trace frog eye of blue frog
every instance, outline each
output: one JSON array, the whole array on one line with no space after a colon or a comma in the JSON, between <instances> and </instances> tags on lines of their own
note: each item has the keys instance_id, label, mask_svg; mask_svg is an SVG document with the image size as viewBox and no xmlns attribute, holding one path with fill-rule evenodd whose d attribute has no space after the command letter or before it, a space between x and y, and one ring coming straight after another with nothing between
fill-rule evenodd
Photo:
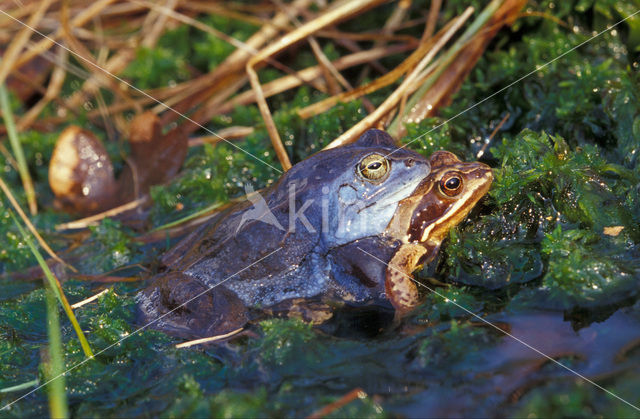
<instances>
[{"instance_id":1,"label":"frog eye of blue frog","mask_svg":"<svg viewBox=\"0 0 640 419\"><path fill-rule=\"evenodd\" d=\"M458 173L454 172L450 172L444 175L440 183L440 188L442 192L446 195L451 196L455 196L461 191L462 187L462 177Z\"/></svg>"},{"instance_id":2,"label":"frog eye of blue frog","mask_svg":"<svg viewBox=\"0 0 640 419\"><path fill-rule=\"evenodd\" d=\"M362 159L358 166L357 171L358 174L365 179L371 181L379 181L388 173L389 167L389 162L385 157L379 154L371 154Z\"/></svg>"}]
</instances>

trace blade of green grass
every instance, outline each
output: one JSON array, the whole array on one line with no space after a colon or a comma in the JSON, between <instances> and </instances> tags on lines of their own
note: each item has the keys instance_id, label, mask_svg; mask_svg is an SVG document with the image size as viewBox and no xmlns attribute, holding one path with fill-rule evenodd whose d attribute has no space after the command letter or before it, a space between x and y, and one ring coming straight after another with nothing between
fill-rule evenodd
<instances>
[{"instance_id":1,"label":"blade of green grass","mask_svg":"<svg viewBox=\"0 0 640 419\"><path fill-rule=\"evenodd\" d=\"M30 211L32 215L37 213L37 207L35 191L32 180L18 135L13 115L10 104L8 92L4 84L0 85L0 108L2 112L5 125L14 156L18 164L19 173L23 184Z\"/></svg>"},{"instance_id":2,"label":"blade of green grass","mask_svg":"<svg viewBox=\"0 0 640 419\"><path fill-rule=\"evenodd\" d=\"M64 309L77 335L84 353L88 357L93 357L93 353L72 309L69 304L64 293L61 285L59 281L52 272L46 262L28 233L20 224L13 211L9 211L16 225L44 273L52 290L53 290Z\"/></svg>"},{"instance_id":3,"label":"blade of green grass","mask_svg":"<svg viewBox=\"0 0 640 419\"><path fill-rule=\"evenodd\" d=\"M56 302L54 287L50 286L46 288L47 322L47 327L49 342L49 358L45 365L45 373L47 377L47 381L52 380L47 385L50 414L51 418L65 418L69 417L64 373L65 369L59 318L58 315L58 306Z\"/></svg>"},{"instance_id":4,"label":"blade of green grass","mask_svg":"<svg viewBox=\"0 0 640 419\"><path fill-rule=\"evenodd\" d=\"M25 390L36 386L39 385L40 381L37 377L36 379L23 383L8 387L0 389L0 393L6 393Z\"/></svg>"}]
</instances>

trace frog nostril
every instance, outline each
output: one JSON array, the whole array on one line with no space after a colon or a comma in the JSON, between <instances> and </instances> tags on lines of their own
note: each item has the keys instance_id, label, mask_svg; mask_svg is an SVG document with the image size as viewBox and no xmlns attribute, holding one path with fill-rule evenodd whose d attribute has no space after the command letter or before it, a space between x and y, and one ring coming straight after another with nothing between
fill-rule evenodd
<instances>
[{"instance_id":1,"label":"frog nostril","mask_svg":"<svg viewBox=\"0 0 640 419\"><path fill-rule=\"evenodd\" d=\"M410 168L411 166L412 168L415 163L415 162L413 158L407 158L409 159L405 160L405 165Z\"/></svg>"}]
</instances>

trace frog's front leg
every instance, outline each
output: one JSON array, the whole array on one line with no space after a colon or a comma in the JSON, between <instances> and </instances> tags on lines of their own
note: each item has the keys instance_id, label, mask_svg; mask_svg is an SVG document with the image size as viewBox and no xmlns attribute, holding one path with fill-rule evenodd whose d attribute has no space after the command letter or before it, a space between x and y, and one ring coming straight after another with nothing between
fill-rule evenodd
<instances>
[{"instance_id":1,"label":"frog's front leg","mask_svg":"<svg viewBox=\"0 0 640 419\"><path fill-rule=\"evenodd\" d=\"M419 293L414 279L412 273L421 264L426 261L431 260L437 252L439 246L435 245L431 246L422 244L411 243L401 245L393 256L388 265L386 271L385 290L388 298L391 302L400 317L411 310L420 303Z\"/></svg>"}]
</instances>

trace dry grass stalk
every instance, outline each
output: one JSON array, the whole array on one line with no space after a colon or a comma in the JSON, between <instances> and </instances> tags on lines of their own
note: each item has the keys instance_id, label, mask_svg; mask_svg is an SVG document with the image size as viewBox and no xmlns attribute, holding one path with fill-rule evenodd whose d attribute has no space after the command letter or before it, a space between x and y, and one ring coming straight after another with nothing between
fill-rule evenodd
<instances>
[{"instance_id":1,"label":"dry grass stalk","mask_svg":"<svg viewBox=\"0 0 640 419\"><path fill-rule=\"evenodd\" d=\"M388 113L392 111L406 93L407 89L437 54L451 38L456 31L463 25L473 12L473 8L469 6L461 16L457 18L450 28L435 44L395 91L377 108L375 112L367 116L362 120L330 143L325 149L337 147L355 141L365 131Z\"/></svg>"},{"instance_id":2,"label":"dry grass stalk","mask_svg":"<svg viewBox=\"0 0 640 419\"><path fill-rule=\"evenodd\" d=\"M223 137L227 140L231 140L244 138L251 134L255 131L254 127L248 126L233 126L231 127L225 128L218 131L219 136L214 136L208 135L189 139L189 147L193 147L198 146L205 144L209 144L214 145L222 141L219 137Z\"/></svg>"},{"instance_id":3,"label":"dry grass stalk","mask_svg":"<svg viewBox=\"0 0 640 419\"><path fill-rule=\"evenodd\" d=\"M456 52L447 56L440 67L435 72L435 77L429 82L420 87L410 101L408 113L402 116L402 120L417 122L435 113L438 108L446 105L483 53L487 45L501 27L514 21L517 17L526 0L508 0L502 1L494 0L483 11L478 20L483 19L482 15L486 15L486 21L478 31L472 34L474 28L469 28L457 45L452 46L450 52ZM405 131L404 126L398 118L392 131L397 136L402 136Z\"/></svg>"},{"instance_id":4,"label":"dry grass stalk","mask_svg":"<svg viewBox=\"0 0 640 419\"><path fill-rule=\"evenodd\" d=\"M119 206L110 209L101 213L66 223L60 224L55 226L55 229L59 231L85 228L92 226L98 225L100 221L106 218L113 217L138 208L149 202L149 196L145 196L135 200Z\"/></svg>"},{"instance_id":5,"label":"dry grass stalk","mask_svg":"<svg viewBox=\"0 0 640 419\"><path fill-rule=\"evenodd\" d=\"M27 42L34 33L26 26L21 29L19 33L12 41L7 49L2 56L2 61L0 61L0 85L4 83L19 55ZM37 26L47 10L50 6L53 0L43 0L33 15L32 14L27 23L28 26L33 27Z\"/></svg>"},{"instance_id":6,"label":"dry grass stalk","mask_svg":"<svg viewBox=\"0 0 640 419\"><path fill-rule=\"evenodd\" d=\"M403 21L411 6L412 2L411 0L400 0L398 3L392 14L388 18L382 30L382 35L392 35ZM371 66L367 66L362 69L359 76L357 84L361 84L369 75L372 68ZM380 39L375 41L373 47L378 47L382 45L387 41ZM370 113L374 110L367 110ZM386 73L384 70L382 73Z\"/></svg>"},{"instance_id":7,"label":"dry grass stalk","mask_svg":"<svg viewBox=\"0 0 640 419\"><path fill-rule=\"evenodd\" d=\"M262 50L255 56L250 59L246 66L246 70L253 89L256 93L256 100L263 118L277 156L284 170L288 170L291 166L290 160L273 120L256 71L255 66L269 57L279 52L285 48L307 37L322 28L347 18L353 14L361 12L382 2L379 0L357 0L346 2L298 28Z\"/></svg>"},{"instance_id":8,"label":"dry grass stalk","mask_svg":"<svg viewBox=\"0 0 640 419\"><path fill-rule=\"evenodd\" d=\"M255 48L223 33L192 18L184 15L153 4L148 2L138 1L138 3L142 4L166 14L176 20L194 27L206 33L208 33L225 41L239 49L244 50L253 56L258 52ZM204 107L211 107L217 103L221 103L234 93L246 82L246 78L240 77L236 74L232 73L228 75L225 83L220 83L224 91L214 91L210 92L211 98L205 103ZM182 93L168 98L164 103L170 106L178 103L189 96L190 92L183 90ZM274 60L269 60L270 63L285 72L296 76L296 72L288 67ZM309 83L319 90L324 91L324 86L315 80L310 80ZM154 112L159 113L167 107L163 105L156 105L153 109ZM211 116L206 117L196 114L194 120L203 122ZM233 89L229 89L229 84L238 87Z\"/></svg>"},{"instance_id":9,"label":"dry grass stalk","mask_svg":"<svg viewBox=\"0 0 640 419\"><path fill-rule=\"evenodd\" d=\"M430 8L424 33L423 32L422 40L425 41L430 38L433 34L437 23L438 16L441 6L442 0L431 0Z\"/></svg>"},{"instance_id":10,"label":"dry grass stalk","mask_svg":"<svg viewBox=\"0 0 640 419\"><path fill-rule=\"evenodd\" d=\"M235 335L236 335L244 330L244 328L239 328L228 333L194 340L185 342L175 345L175 348L179 349L182 348L186 348L197 345L201 344L214 342L226 339Z\"/></svg>"},{"instance_id":11,"label":"dry grass stalk","mask_svg":"<svg viewBox=\"0 0 640 419\"><path fill-rule=\"evenodd\" d=\"M180 112L185 112L195 106L207 100L221 89L220 85L228 84L230 78L239 77L251 55L246 49L237 49L226 58L224 62L211 72L194 80L189 87L190 91L188 96L173 108ZM287 22L287 16L283 13L277 13L272 19L273 25L264 25L244 43L249 47L256 50L277 35L278 31L274 28ZM180 127L176 131L187 135L199 128L198 123L204 120L201 112L196 111L191 119L197 123L186 122ZM292 3L292 7L307 7L312 0L296 0ZM177 119L177 114L168 112L163 118L163 123L167 123Z\"/></svg>"},{"instance_id":12,"label":"dry grass stalk","mask_svg":"<svg viewBox=\"0 0 640 419\"><path fill-rule=\"evenodd\" d=\"M54 41L59 40L62 35L62 29L60 28L53 34L48 37L41 40L31 49L22 54L16 61L12 69L18 68L43 52L48 50L55 44ZM97 15L108 5L117 0L99 0L82 10L71 20L71 25L74 27L78 27L83 26Z\"/></svg>"},{"instance_id":13,"label":"dry grass stalk","mask_svg":"<svg viewBox=\"0 0 640 419\"><path fill-rule=\"evenodd\" d=\"M435 39L430 39L422 43L412 54L393 70L386 73L377 79L371 82L346 92L325 99L298 110L298 114L301 118L306 119L324 112L334 106L341 102L348 102L356 99L362 96L376 91L386 86L391 84L415 66L433 46L439 37ZM443 36L450 28L453 22L451 22L441 30L440 36Z\"/></svg>"},{"instance_id":14,"label":"dry grass stalk","mask_svg":"<svg viewBox=\"0 0 640 419\"><path fill-rule=\"evenodd\" d=\"M104 289L104 290L94 295L83 300L73 304L70 306L73 310L79 308L96 300L101 296L109 292L111 290L109 289Z\"/></svg>"},{"instance_id":15,"label":"dry grass stalk","mask_svg":"<svg viewBox=\"0 0 640 419\"><path fill-rule=\"evenodd\" d=\"M306 419L319 419L325 417L346 405L358 399L363 399L369 396L360 388L355 388L346 394L335 401L325 406L319 410L309 415Z\"/></svg>"},{"instance_id":16,"label":"dry grass stalk","mask_svg":"<svg viewBox=\"0 0 640 419\"><path fill-rule=\"evenodd\" d=\"M406 51L412 48L412 44L401 44L367 50L343 56L332 62L332 65L338 70L342 70L378 59ZM279 79L267 83L262 86L265 97L269 97L291 89L300 86L302 80L307 80L319 77L321 74L321 70L319 66L314 66L302 70L298 72L299 77L285 76ZM255 102L255 93L252 89L239 94L216 110L216 113L223 114L232 111L235 106L244 105ZM312 108L315 104L301 109L298 113L301 117L303 111L306 118L316 115L318 112L306 113L305 110ZM350 92L344 92L340 97L346 97ZM347 101L346 98L341 101Z\"/></svg>"},{"instance_id":17,"label":"dry grass stalk","mask_svg":"<svg viewBox=\"0 0 640 419\"><path fill-rule=\"evenodd\" d=\"M59 97L66 75L66 71L64 66L55 66L45 93L43 97L22 116L18 122L17 127L19 131L24 131L30 127L45 107L53 100ZM58 56L61 62L66 62L68 59L68 54L67 50L60 48L58 51Z\"/></svg>"}]
</instances>

